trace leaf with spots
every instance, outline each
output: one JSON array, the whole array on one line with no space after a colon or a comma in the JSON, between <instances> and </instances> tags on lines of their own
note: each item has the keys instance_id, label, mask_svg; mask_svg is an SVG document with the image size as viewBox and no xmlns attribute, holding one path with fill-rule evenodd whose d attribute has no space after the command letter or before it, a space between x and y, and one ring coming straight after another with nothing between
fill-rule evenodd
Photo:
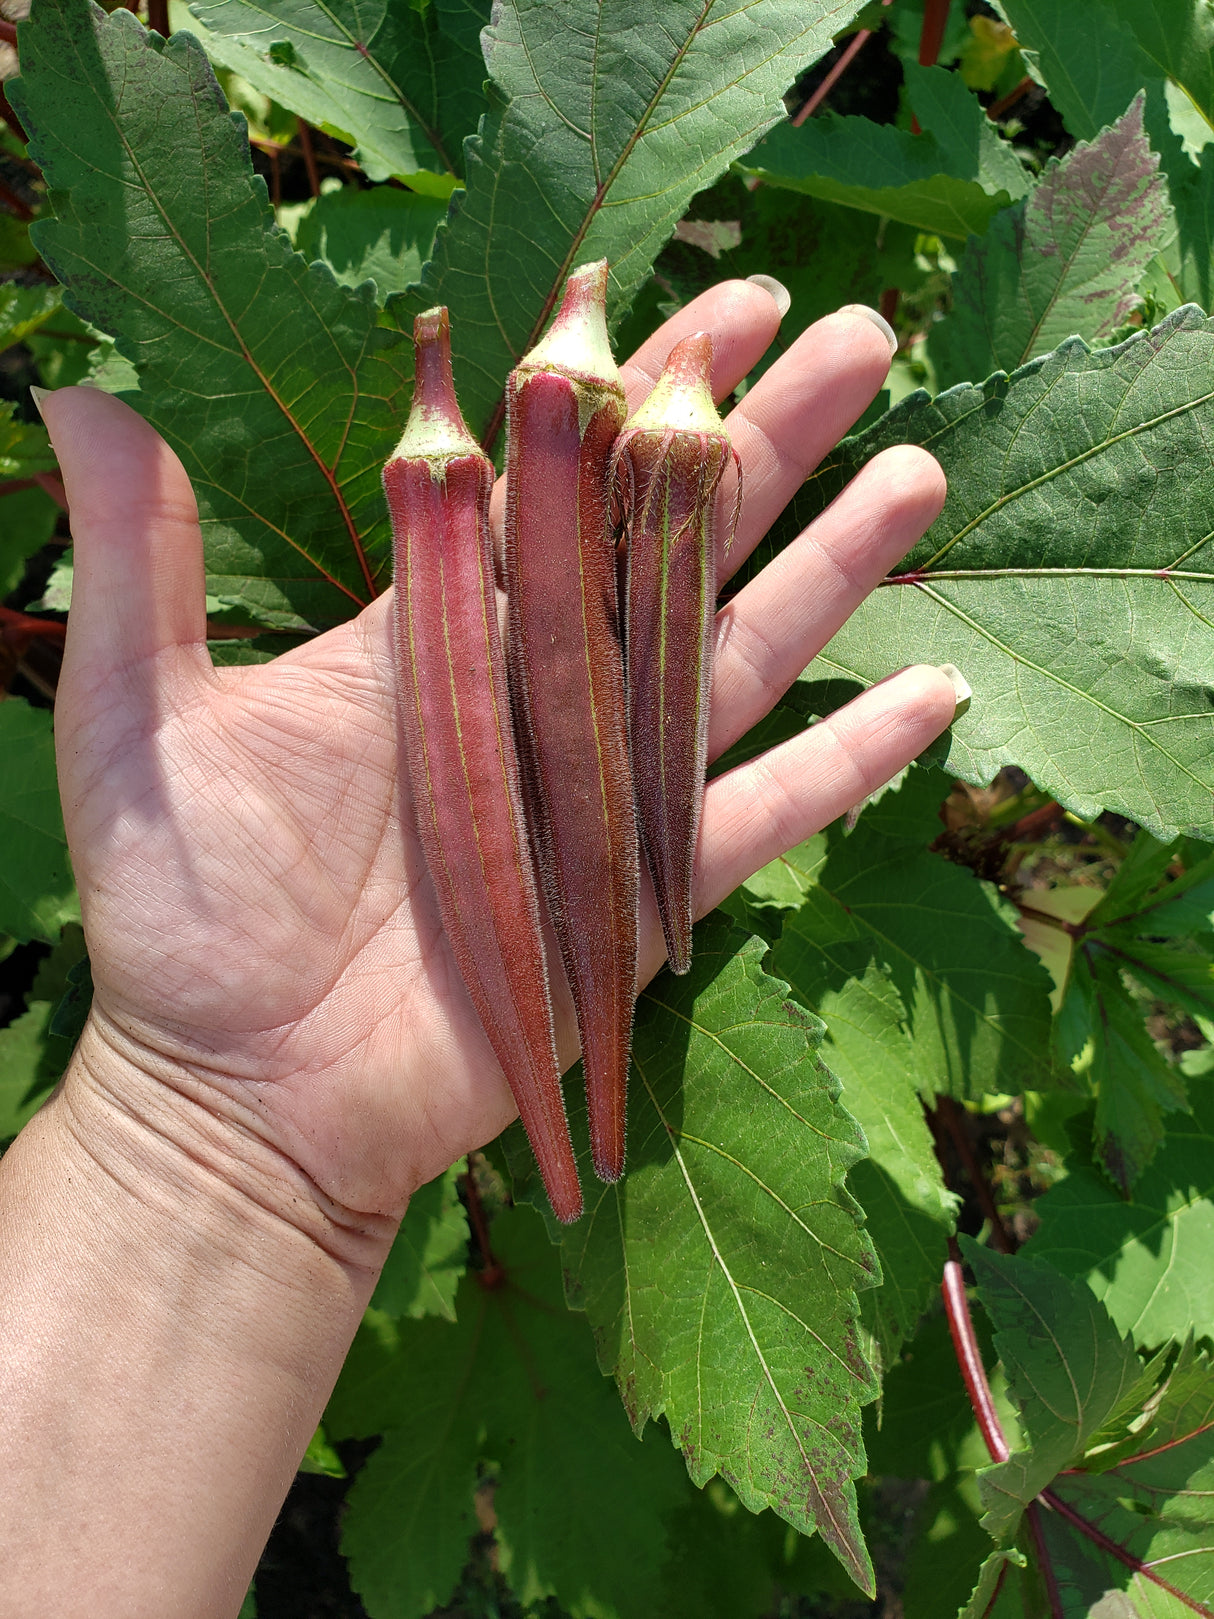
<instances>
[{"instance_id":1,"label":"leaf with spots","mask_svg":"<svg viewBox=\"0 0 1214 1619\"><path fill-rule=\"evenodd\" d=\"M953 280L950 316L933 327L928 342L940 389L965 380L979 381L997 370L1011 371L1076 333L1091 341L1107 340L1124 323L1136 304L1135 289L1154 256L1166 245L1171 227L1166 187L1143 129L1143 101L1139 96L1124 116L1092 141L1051 162L1027 200L996 215L984 237L972 237Z\"/></svg>"},{"instance_id":2,"label":"leaf with spots","mask_svg":"<svg viewBox=\"0 0 1214 1619\"><path fill-rule=\"evenodd\" d=\"M821 1024L789 1000L787 985L762 971L763 941L746 938L718 913L697 928L691 972L684 978L662 974L640 998L634 1043L628 1176L616 1186L597 1186L587 1177L587 1215L558 1233L569 1302L590 1316L603 1369L614 1374L635 1427L663 1414L697 1484L719 1472L753 1512L769 1506L804 1534L817 1530L862 1588L872 1590L871 1568L858 1525L854 1480L865 1471L860 1412L877 1387L861 1353L856 1293L878 1280L877 1262L842 1178L864 1151L863 1134L838 1102L838 1084L818 1058ZM569 1089L574 1140L588 1159L584 1108L576 1082ZM524 1148L512 1154L521 1182L516 1193L542 1203Z\"/></svg>"}]
</instances>

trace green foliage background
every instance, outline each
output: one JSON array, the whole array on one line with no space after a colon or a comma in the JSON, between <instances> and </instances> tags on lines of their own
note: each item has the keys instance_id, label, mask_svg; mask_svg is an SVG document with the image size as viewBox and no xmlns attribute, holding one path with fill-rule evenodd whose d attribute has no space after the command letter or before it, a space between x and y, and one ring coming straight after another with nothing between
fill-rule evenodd
<instances>
[{"instance_id":1,"label":"green foliage background","mask_svg":"<svg viewBox=\"0 0 1214 1619\"><path fill-rule=\"evenodd\" d=\"M776 274L794 300L770 360L816 317L848 301L884 302L902 340L889 395L808 479L750 572L799 532L874 453L895 442L926 445L950 480L944 514L725 766L788 736L908 661L956 662L976 692L947 737L898 784L757 875L700 927L692 975L654 981L637 1013L629 1174L568 1231L549 1223L518 1131L417 1194L305 1469L334 1476L376 1442L350 1488L341 1537L352 1585L372 1619L417 1619L442 1607L597 1618L869 1612L875 1589L913 1615L1150 1619L1213 1611L1214 1100L1214 320L1214 12L1206 0L1003 1L707 0L471 0L173 0L167 43L125 9L33 0L0 161L26 188L0 217L0 351L46 387L88 378L144 413L182 457L200 499L216 660L261 660L350 616L389 583L389 535L378 470L408 411L413 313L448 303L464 410L492 445L508 369L543 329L570 267L605 254L621 350L723 275ZM55 786L44 648L70 601L71 570L46 434L22 401L0 406L0 564L14 652L0 714L0 953L40 951L36 976L0 1031L0 1141L12 1136L62 1073L91 994ZM986 1455L939 1311L938 1283L959 1223L1007 1458ZM994 1116L1018 1121L1039 1199L1032 1213L949 1152ZM824 108L800 125L788 118L861 26L878 31ZM328 177L284 201L276 180L304 122ZM945 10L936 60L920 65L924 23ZM890 1502L914 1518L891 1563Z\"/></svg>"}]
</instances>

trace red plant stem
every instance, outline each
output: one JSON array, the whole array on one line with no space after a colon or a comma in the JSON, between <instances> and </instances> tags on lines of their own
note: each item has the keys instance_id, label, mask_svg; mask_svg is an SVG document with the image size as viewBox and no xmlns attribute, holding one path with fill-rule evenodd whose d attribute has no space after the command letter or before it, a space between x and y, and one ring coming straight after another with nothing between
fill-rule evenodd
<instances>
[{"instance_id":1,"label":"red plant stem","mask_svg":"<svg viewBox=\"0 0 1214 1619\"><path fill-rule=\"evenodd\" d=\"M310 129L308 125L301 117L297 117L297 125L302 152L313 198L319 196L320 189L317 163Z\"/></svg>"},{"instance_id":2,"label":"red plant stem","mask_svg":"<svg viewBox=\"0 0 1214 1619\"><path fill-rule=\"evenodd\" d=\"M19 652L32 641L40 638L63 644L67 627L57 621L35 617L0 605L0 641Z\"/></svg>"},{"instance_id":3,"label":"red plant stem","mask_svg":"<svg viewBox=\"0 0 1214 1619\"><path fill-rule=\"evenodd\" d=\"M965 1110L951 1097L940 1095L937 1099L936 1116L943 1124L970 1179L976 1199L990 1227L992 1244L1000 1253L1013 1253L1016 1247L1000 1216L989 1181L977 1157L967 1131Z\"/></svg>"},{"instance_id":4,"label":"red plant stem","mask_svg":"<svg viewBox=\"0 0 1214 1619\"><path fill-rule=\"evenodd\" d=\"M0 18L0 41L16 48L18 39L16 26L5 18Z\"/></svg>"},{"instance_id":5,"label":"red plant stem","mask_svg":"<svg viewBox=\"0 0 1214 1619\"><path fill-rule=\"evenodd\" d=\"M799 127L812 116L853 62L875 30L859 29L836 62L802 107L791 120L794 127ZM893 0L883 0L883 6L889 6Z\"/></svg>"},{"instance_id":6,"label":"red plant stem","mask_svg":"<svg viewBox=\"0 0 1214 1619\"><path fill-rule=\"evenodd\" d=\"M1045 1538L1039 1509L1035 1501L1026 1506L1025 1515L1039 1568L1045 1584L1051 1619L1065 1619L1065 1612L1057 1577Z\"/></svg>"},{"instance_id":7,"label":"red plant stem","mask_svg":"<svg viewBox=\"0 0 1214 1619\"><path fill-rule=\"evenodd\" d=\"M35 217L34 212L25 201L4 182L0 180L0 202L4 203L16 217L26 222L32 221Z\"/></svg>"},{"instance_id":8,"label":"red plant stem","mask_svg":"<svg viewBox=\"0 0 1214 1619\"><path fill-rule=\"evenodd\" d=\"M955 1353L974 1415L992 1460L998 1463L1006 1461L1011 1454L993 1400L974 1332L961 1265L956 1259L949 1258L944 1267L941 1289Z\"/></svg>"},{"instance_id":9,"label":"red plant stem","mask_svg":"<svg viewBox=\"0 0 1214 1619\"><path fill-rule=\"evenodd\" d=\"M872 30L860 29L853 37L837 61L791 121L794 126L799 127L812 116L830 93L872 35Z\"/></svg>"},{"instance_id":10,"label":"red plant stem","mask_svg":"<svg viewBox=\"0 0 1214 1619\"><path fill-rule=\"evenodd\" d=\"M0 116L18 138L23 142L28 144L28 135L10 105L2 84L0 84Z\"/></svg>"},{"instance_id":11,"label":"red plant stem","mask_svg":"<svg viewBox=\"0 0 1214 1619\"><path fill-rule=\"evenodd\" d=\"M1051 1489L1045 1488L1038 1498L1047 1508L1058 1513L1096 1546L1135 1573L1167 1592L1190 1611L1209 1619L1214 1619L1214 1610L1181 1591L1154 1571L1148 1564L1112 1540L1075 1510Z\"/></svg>"},{"instance_id":12,"label":"red plant stem","mask_svg":"<svg viewBox=\"0 0 1214 1619\"><path fill-rule=\"evenodd\" d=\"M466 1159L466 1170L460 1178L464 1189L467 1210L481 1258L481 1266L477 1274L478 1283L484 1289L491 1290L499 1286L504 1278L504 1268L493 1253L489 1233L489 1225L476 1181L471 1156Z\"/></svg>"},{"instance_id":13,"label":"red plant stem","mask_svg":"<svg viewBox=\"0 0 1214 1619\"><path fill-rule=\"evenodd\" d=\"M40 486L47 495L65 512L69 510L64 485L59 475L51 472L34 473L33 481Z\"/></svg>"},{"instance_id":14,"label":"red plant stem","mask_svg":"<svg viewBox=\"0 0 1214 1619\"><path fill-rule=\"evenodd\" d=\"M892 327L896 318L900 297L900 289L896 287L884 289L880 296L879 311L883 317Z\"/></svg>"},{"instance_id":15,"label":"red plant stem","mask_svg":"<svg viewBox=\"0 0 1214 1619\"><path fill-rule=\"evenodd\" d=\"M148 0L148 25L150 29L158 33L165 38L169 37L170 29L168 14L168 0Z\"/></svg>"},{"instance_id":16,"label":"red plant stem","mask_svg":"<svg viewBox=\"0 0 1214 1619\"><path fill-rule=\"evenodd\" d=\"M918 60L920 66L931 66L937 63L944 35L950 8L950 0L925 0L924 15L920 41Z\"/></svg>"},{"instance_id":17,"label":"red plant stem","mask_svg":"<svg viewBox=\"0 0 1214 1619\"><path fill-rule=\"evenodd\" d=\"M1034 82L1030 76L1026 75L1006 95L990 105L986 110L988 118L996 120L1003 116L1013 106L1032 88Z\"/></svg>"}]
</instances>

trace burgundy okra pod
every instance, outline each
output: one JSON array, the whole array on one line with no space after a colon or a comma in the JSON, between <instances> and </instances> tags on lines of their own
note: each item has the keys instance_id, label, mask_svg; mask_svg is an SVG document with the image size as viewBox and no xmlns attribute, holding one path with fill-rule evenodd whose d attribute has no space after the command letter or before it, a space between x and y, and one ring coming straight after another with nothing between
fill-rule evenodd
<instances>
[{"instance_id":1,"label":"burgundy okra pod","mask_svg":"<svg viewBox=\"0 0 1214 1619\"><path fill-rule=\"evenodd\" d=\"M626 663L631 750L641 842L653 883L671 967L676 974L688 972L691 956L694 863L704 794L717 572L714 514L718 487L731 457L741 467L718 417L711 392L712 342L705 331L678 342L650 395L629 420L615 450L615 468L621 503L627 513Z\"/></svg>"},{"instance_id":2,"label":"burgundy okra pod","mask_svg":"<svg viewBox=\"0 0 1214 1619\"><path fill-rule=\"evenodd\" d=\"M542 882L574 999L582 1045L594 1167L604 1180L618 1180L624 1168L626 1089L635 994L638 917L639 857L628 748L610 489L610 452L626 417L622 385L610 349L605 321L606 261L576 269L566 284L563 303L547 333L511 374L507 387L505 571L509 610L508 658L526 792Z\"/></svg>"},{"instance_id":3,"label":"burgundy okra pod","mask_svg":"<svg viewBox=\"0 0 1214 1619\"><path fill-rule=\"evenodd\" d=\"M439 308L418 316L414 324L416 379L411 413L403 438L383 471L394 536L396 639L400 688L400 718L416 821L448 941L486 1035L511 1087L555 1212L564 1222L578 1219L583 1205L560 1082L536 880L527 835L496 604L489 518L493 466L468 431L457 406L452 377L447 309Z\"/></svg>"}]
</instances>

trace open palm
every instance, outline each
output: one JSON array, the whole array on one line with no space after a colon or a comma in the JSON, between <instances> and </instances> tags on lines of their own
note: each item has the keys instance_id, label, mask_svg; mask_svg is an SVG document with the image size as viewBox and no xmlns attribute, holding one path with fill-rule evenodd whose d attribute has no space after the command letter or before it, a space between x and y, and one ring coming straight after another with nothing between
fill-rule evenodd
<instances>
[{"instance_id":1,"label":"open palm","mask_svg":"<svg viewBox=\"0 0 1214 1619\"><path fill-rule=\"evenodd\" d=\"M410 790L399 769L390 606L382 597L354 620L267 665L214 670L207 653L201 540L190 487L180 464L146 424L111 396L71 388L45 402L72 509L77 579L56 721L61 785L96 986L90 1034L285 1153L325 1195L347 1208L398 1214L413 1188L501 1130L516 1110L446 945L413 826ZM908 447L879 456L821 519L720 613L711 734L713 755L748 730L939 511L944 481L930 456ZM706 910L758 866L839 814L917 754L952 718L955 691L940 671L917 668L876 688L821 725L710 787L698 860L698 910ZM808 330L748 394L728 422L745 471L743 511L729 566L751 551L804 476L876 394L889 363L885 338L865 317L841 312ZM731 282L684 309L624 369L631 408L643 396L675 340L702 327L715 336L717 396L726 395L774 337L778 312L765 290ZM647 979L662 961L661 933L647 895L642 916L641 975ZM562 1060L577 1055L572 1009L557 1007Z\"/></svg>"}]
</instances>

